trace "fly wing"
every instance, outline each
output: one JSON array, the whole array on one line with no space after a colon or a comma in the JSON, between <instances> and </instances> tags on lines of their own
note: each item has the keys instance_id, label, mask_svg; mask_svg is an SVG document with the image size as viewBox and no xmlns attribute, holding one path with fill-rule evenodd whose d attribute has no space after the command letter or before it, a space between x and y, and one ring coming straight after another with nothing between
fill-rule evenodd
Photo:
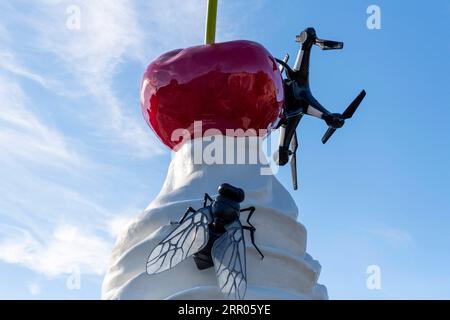
<instances>
[{"instance_id":1,"label":"fly wing","mask_svg":"<svg viewBox=\"0 0 450 320\"><path fill-rule=\"evenodd\" d=\"M215 241L212 250L212 255L219 286L225 297L238 300L244 299L247 287L246 272L246 256L245 243L242 225L239 220L237 220L226 227L226 232Z\"/></svg>"},{"instance_id":2,"label":"fly wing","mask_svg":"<svg viewBox=\"0 0 450 320\"><path fill-rule=\"evenodd\" d=\"M208 225L212 220L208 210L201 209L187 216L181 224L174 224L175 229L154 248L147 261L147 271L148 275L162 272L172 268L182 261L204 248L208 242L209 238L209 234Z\"/></svg>"}]
</instances>

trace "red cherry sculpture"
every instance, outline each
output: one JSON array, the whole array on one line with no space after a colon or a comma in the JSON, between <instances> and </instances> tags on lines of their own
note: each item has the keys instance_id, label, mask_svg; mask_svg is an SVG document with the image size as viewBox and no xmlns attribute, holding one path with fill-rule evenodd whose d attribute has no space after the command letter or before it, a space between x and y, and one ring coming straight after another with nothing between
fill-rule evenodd
<instances>
[{"instance_id":1,"label":"red cherry sculpture","mask_svg":"<svg viewBox=\"0 0 450 320\"><path fill-rule=\"evenodd\" d=\"M233 41L229 42L204 45L170 51L160 56L148 66L143 78L141 89L141 103L143 114L147 122L164 144L173 149L180 141L172 141L172 132L181 128L189 130L192 139L194 132L194 121L202 121L202 134L207 130L213 128L220 130L222 134L226 135L226 129L255 129L258 135L258 129L271 129L279 118L284 99L282 76L273 57L262 45L249 41Z\"/></svg>"}]
</instances>

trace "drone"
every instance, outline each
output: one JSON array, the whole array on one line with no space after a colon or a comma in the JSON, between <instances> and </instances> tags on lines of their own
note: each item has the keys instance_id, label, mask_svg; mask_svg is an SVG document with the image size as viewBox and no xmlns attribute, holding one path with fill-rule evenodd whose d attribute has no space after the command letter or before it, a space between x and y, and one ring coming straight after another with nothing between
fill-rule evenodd
<instances>
[{"instance_id":1,"label":"drone","mask_svg":"<svg viewBox=\"0 0 450 320\"><path fill-rule=\"evenodd\" d=\"M247 290L246 259L246 249L244 237L244 229L249 231L253 245L263 260L264 256L256 245L254 236L256 228L249 222L255 210L254 206L240 210L240 204L245 198L244 190L223 182L218 188L218 195L214 200L205 192L203 207L197 210L190 206L178 222L173 222L168 226L171 231L151 252L147 261L146 270L149 275L161 273L172 268L192 255L199 271L214 266L220 289L226 298L243 299ZM243 226L240 221L241 212L248 212L247 225Z\"/></svg>"},{"instance_id":2,"label":"drone","mask_svg":"<svg viewBox=\"0 0 450 320\"><path fill-rule=\"evenodd\" d=\"M363 89L342 114L330 112L315 99L310 90L309 81L310 52L313 45L317 45L323 50L343 49L343 43L335 41L319 39L314 28L307 28L301 34L296 36L296 41L302 45L299 51L293 69L287 64L289 57L287 53L283 60L275 59L280 65L280 71L285 72L286 77L283 81L285 96L285 104L282 111L282 117L277 126L280 130L280 142L279 149L275 152L274 157L275 162L280 166L287 165L291 156L291 172L294 191L298 189L297 172L297 165L296 152L298 148L298 143L296 129L304 114L310 115L324 120L329 127L322 138L322 143L325 144L338 128L342 127L347 119L351 118L364 98L367 93Z\"/></svg>"}]
</instances>

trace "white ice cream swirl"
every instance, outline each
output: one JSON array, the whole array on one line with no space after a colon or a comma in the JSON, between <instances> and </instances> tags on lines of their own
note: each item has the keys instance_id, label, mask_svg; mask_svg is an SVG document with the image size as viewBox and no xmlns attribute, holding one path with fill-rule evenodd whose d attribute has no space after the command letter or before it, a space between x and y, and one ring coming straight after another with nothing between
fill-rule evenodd
<instances>
[{"instance_id":1,"label":"white ice cream swirl","mask_svg":"<svg viewBox=\"0 0 450 320\"><path fill-rule=\"evenodd\" d=\"M193 149L199 147L188 141L175 155L170 164L167 177L159 194L149 206L119 237L112 254L102 290L102 299L223 299L222 295L218 288L214 268L198 271L193 258L189 258L172 269L162 273L150 276L146 274L146 263L150 252L163 239L159 229L171 221L178 221L189 205L196 209L202 206L204 192L215 196L219 185L226 182L243 189L245 193L245 199L240 208L255 206L256 210L252 218L252 223L256 228L255 241L266 257L262 260L252 245L247 231L245 236L247 251L247 288L246 299L327 299L327 289L317 283L321 268L319 263L306 253L306 231L304 226L297 222L298 210L294 200L274 175L261 175L261 164L194 164L192 153ZM241 222L245 224L246 214L242 213ZM254 143L245 148L257 148Z\"/></svg>"}]
</instances>

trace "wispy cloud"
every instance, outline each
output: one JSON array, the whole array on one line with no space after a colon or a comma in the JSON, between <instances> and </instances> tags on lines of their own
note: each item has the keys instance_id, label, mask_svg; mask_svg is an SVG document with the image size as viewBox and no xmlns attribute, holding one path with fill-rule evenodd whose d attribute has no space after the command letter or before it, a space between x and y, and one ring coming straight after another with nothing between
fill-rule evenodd
<instances>
[{"instance_id":1,"label":"wispy cloud","mask_svg":"<svg viewBox=\"0 0 450 320\"><path fill-rule=\"evenodd\" d=\"M5 48L3 46L0 53L0 68L13 74L17 76L25 78L33 81L48 89L55 84L51 85L47 79L38 74L34 73L26 68L18 61L17 62L17 57Z\"/></svg>"},{"instance_id":2,"label":"wispy cloud","mask_svg":"<svg viewBox=\"0 0 450 320\"><path fill-rule=\"evenodd\" d=\"M19 84L0 73L0 173L2 180L0 187L0 216L10 224L0 226L0 260L23 265L37 272L49 275L55 275L64 271L71 265L82 263L88 272L101 272L100 266L109 249L110 243L102 238L82 233L77 227L61 226L55 225L74 209L82 209L87 214L93 212L101 217L101 210L90 204L77 192L60 183L50 181L41 176L45 172L50 175L53 169L65 175L70 175L74 172L82 170L88 162L70 146L63 134L44 123L33 109ZM73 209L59 210L67 204ZM33 292L37 293L36 288L31 288Z\"/></svg>"},{"instance_id":3,"label":"wispy cloud","mask_svg":"<svg viewBox=\"0 0 450 320\"><path fill-rule=\"evenodd\" d=\"M394 247L406 247L412 245L414 241L413 237L408 231L397 228L389 227L380 227L378 228L374 228L367 231L368 233L381 239L386 242L390 245Z\"/></svg>"},{"instance_id":4,"label":"wispy cloud","mask_svg":"<svg viewBox=\"0 0 450 320\"><path fill-rule=\"evenodd\" d=\"M31 106L26 96L21 87L10 78L3 76L0 72L0 147L2 151L0 161L5 162L7 157L17 160L19 159L29 161L46 164L72 164L81 163L81 157L67 146L64 136L56 130L50 128L41 121L32 110Z\"/></svg>"},{"instance_id":5,"label":"wispy cloud","mask_svg":"<svg viewBox=\"0 0 450 320\"><path fill-rule=\"evenodd\" d=\"M91 200L81 191L69 186L76 175L88 175L91 165L90 160L79 153L62 132L50 126L43 121L18 82L0 70L0 173L2 180L0 187L0 216L9 223L0 226L0 260L10 263L16 263L48 276L54 276L65 273L72 267L77 266L85 272L98 274L102 272L113 241L109 233L109 217L115 215L101 205ZM59 175L65 177L62 182L54 179ZM78 227L90 221L93 226ZM64 221L71 221L74 225L63 224ZM98 230L104 230L103 234L95 235Z\"/></svg>"}]
</instances>

